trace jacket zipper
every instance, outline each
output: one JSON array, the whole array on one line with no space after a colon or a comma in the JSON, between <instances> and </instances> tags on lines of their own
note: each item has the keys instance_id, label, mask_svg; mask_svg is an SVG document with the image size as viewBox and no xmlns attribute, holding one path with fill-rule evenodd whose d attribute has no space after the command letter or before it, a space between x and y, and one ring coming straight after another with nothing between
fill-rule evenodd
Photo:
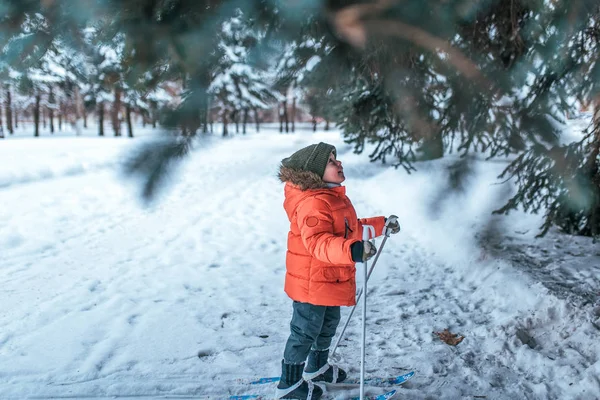
<instances>
[{"instance_id":1,"label":"jacket zipper","mask_svg":"<svg viewBox=\"0 0 600 400\"><path fill-rule=\"evenodd\" d=\"M345 229L344 238L348 239L348 231L353 232L353 230L349 228L349 223L346 217L344 218L345 222Z\"/></svg>"}]
</instances>

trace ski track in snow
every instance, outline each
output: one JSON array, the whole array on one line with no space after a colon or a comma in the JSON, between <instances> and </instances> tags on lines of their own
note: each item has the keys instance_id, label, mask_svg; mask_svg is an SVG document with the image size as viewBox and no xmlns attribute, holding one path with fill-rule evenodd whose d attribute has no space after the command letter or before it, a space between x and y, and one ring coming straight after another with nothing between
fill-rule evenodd
<instances>
[{"instance_id":1,"label":"ski track in snow","mask_svg":"<svg viewBox=\"0 0 600 400\"><path fill-rule=\"evenodd\" d=\"M276 178L277 161L299 148L316 141L314 135L268 135L209 141L194 151L165 195L149 209L140 207L131 185L122 185L112 171L93 172L0 189L4 210L0 212L0 238L4 244L1 273L0 398L36 398L141 397L191 395L225 399L228 394L272 393L273 386L251 388L235 385L236 378L278 375L282 351L287 335L292 303L283 292L285 246L288 224L282 206L282 185ZM507 262L496 260L446 260L419 236L419 230L408 227L389 239L369 285L367 375L402 374L413 368L418 374L401 389L399 399L459 399L485 395L487 399L599 399L600 387L600 348L588 348L589 338L600 333L585 321L587 310L575 310L517 272ZM361 217L383 214L409 212L387 208L367 182L361 192L362 180L373 180L374 186L383 167L364 170L337 135L323 134L317 138L337 143L341 160L347 159L348 193ZM340 364L357 376L360 370L360 313L356 312L339 350ZM457 347L446 346L432 332L448 328L467 337ZM515 337L518 328L527 329L539 342L535 350L524 345ZM516 309L511 292L530 289L522 308ZM342 325L349 309L342 310ZM9 210L23 210L17 217ZM267 146L269 151L254 151Z\"/></svg>"}]
</instances>

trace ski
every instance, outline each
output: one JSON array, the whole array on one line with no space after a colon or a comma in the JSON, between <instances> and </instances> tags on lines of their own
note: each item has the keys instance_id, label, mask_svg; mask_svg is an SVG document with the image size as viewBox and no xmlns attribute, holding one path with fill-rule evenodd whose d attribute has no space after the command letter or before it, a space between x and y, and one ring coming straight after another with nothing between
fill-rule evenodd
<instances>
[{"instance_id":1,"label":"ski","mask_svg":"<svg viewBox=\"0 0 600 400\"><path fill-rule=\"evenodd\" d=\"M270 383L279 382L280 378L281 377L265 377L255 380L247 382L249 381L242 379L238 379L238 383L246 383L252 385L257 385Z\"/></svg>"},{"instance_id":2,"label":"ski","mask_svg":"<svg viewBox=\"0 0 600 400\"><path fill-rule=\"evenodd\" d=\"M230 396L228 400L272 400L272 396L258 395L242 395L238 396ZM373 395L365 396L363 400L387 400L392 398L396 394L397 390L392 390L385 393L378 395ZM325 400L330 399L335 399L335 397L328 396L325 392L321 398L321 399ZM352 397L351 400L360 400L360 397Z\"/></svg>"},{"instance_id":3,"label":"ski","mask_svg":"<svg viewBox=\"0 0 600 400\"><path fill-rule=\"evenodd\" d=\"M409 380L413 377L415 373L413 370L408 373L403 375L392 377L385 378L383 377L373 377L365 379L365 385L374 386L388 386L399 385L403 384ZM355 377L349 378L340 383L343 384L360 384L360 378Z\"/></svg>"},{"instance_id":4,"label":"ski","mask_svg":"<svg viewBox=\"0 0 600 400\"><path fill-rule=\"evenodd\" d=\"M365 385L370 386L390 386L403 384L412 378L416 372L412 371L402 375L389 377L371 377L365 379ZM280 377L265 377L254 380L242 379L237 379L237 383L253 385L260 385L279 382ZM265 400L270 399L273 397L263 395L253 394L246 395L230 396L228 400ZM365 397L365 400L384 400L391 399L397 392L396 390L392 390L379 395L373 395ZM360 384L360 378L355 377L349 378L339 384L346 385ZM330 393L324 392L322 399L324 400L337 398ZM359 397L354 397L350 400L359 400Z\"/></svg>"},{"instance_id":5,"label":"ski","mask_svg":"<svg viewBox=\"0 0 600 400\"><path fill-rule=\"evenodd\" d=\"M411 379L415 373L413 370L403 375L388 377L371 377L365 379L365 385L374 386L381 386L400 385ZM278 382L281 377L264 377L254 380L237 379L237 383L243 384L258 385ZM360 384L360 378L355 377L351 378L348 378L340 384Z\"/></svg>"}]
</instances>

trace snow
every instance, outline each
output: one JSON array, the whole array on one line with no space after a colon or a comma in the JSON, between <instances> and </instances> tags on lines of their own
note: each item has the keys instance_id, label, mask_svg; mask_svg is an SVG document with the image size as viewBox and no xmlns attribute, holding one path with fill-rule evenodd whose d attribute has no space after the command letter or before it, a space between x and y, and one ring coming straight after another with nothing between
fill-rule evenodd
<instances>
[{"instance_id":1,"label":"snow","mask_svg":"<svg viewBox=\"0 0 600 400\"><path fill-rule=\"evenodd\" d=\"M113 69L118 69L120 61L119 53L122 52L121 46L123 44L119 43L119 47L115 48L108 46L102 46L99 48L99 52L104 58L103 62L97 68L101 70L115 68Z\"/></svg>"},{"instance_id":2,"label":"snow","mask_svg":"<svg viewBox=\"0 0 600 400\"><path fill-rule=\"evenodd\" d=\"M513 105L514 101L515 100L506 95L505 95L496 101L496 104L499 106L509 107Z\"/></svg>"},{"instance_id":3,"label":"snow","mask_svg":"<svg viewBox=\"0 0 600 400\"><path fill-rule=\"evenodd\" d=\"M61 78L59 77L48 74L42 73L35 73L35 72L28 75L31 80L35 82L43 83L48 84L55 84L59 82L61 82Z\"/></svg>"},{"instance_id":4,"label":"snow","mask_svg":"<svg viewBox=\"0 0 600 400\"><path fill-rule=\"evenodd\" d=\"M321 57L316 55L314 55L307 61L306 66L306 71L308 72L312 71L317 64L321 61Z\"/></svg>"},{"instance_id":5,"label":"snow","mask_svg":"<svg viewBox=\"0 0 600 400\"><path fill-rule=\"evenodd\" d=\"M144 207L138 198L139 183L123 176L120 167L134 146L152 139L156 132L148 130L134 139L94 136L95 127L76 138L72 133L34 138L25 129L0 142L0 159L4 160L0 177L0 327L0 399L188 396L225 400L229 394L273 393L273 386L246 387L235 379L278 375L292 306L283 289L288 222L282 207L284 189L275 176L281 158L304 146L321 140L335 144L345 168L347 190L360 216L397 214L403 230L388 240L369 283L367 334L367 375L390 375L415 370L417 375L400 389L402 399L458 399L484 395L488 399L598 399L600 395L600 246L588 238L564 236L552 230L544 239L535 239L542 217L516 212L508 216L489 216L513 190L494 179L509 161L476 157L460 191L450 191L447 176L455 158L417 164L418 171L410 175L383 165L369 163L366 154L355 155L337 132L300 130L295 134L281 134L264 126L260 132L223 139L215 135L203 137L173 177L169 187L152 206ZM339 363L353 375L359 375L360 313L355 313L339 350ZM457 347L445 345L433 333L447 328L466 337ZM358 393L358 386L343 390L327 387L339 400ZM535 340L533 348L521 342L524 332ZM343 321L350 310L343 308Z\"/></svg>"}]
</instances>

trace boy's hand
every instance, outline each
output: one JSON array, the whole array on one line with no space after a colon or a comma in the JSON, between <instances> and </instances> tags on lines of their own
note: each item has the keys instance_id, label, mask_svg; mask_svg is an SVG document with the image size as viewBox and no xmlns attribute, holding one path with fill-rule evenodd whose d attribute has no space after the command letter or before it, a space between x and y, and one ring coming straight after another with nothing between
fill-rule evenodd
<instances>
[{"instance_id":1,"label":"boy's hand","mask_svg":"<svg viewBox=\"0 0 600 400\"><path fill-rule=\"evenodd\" d=\"M398 217L394 215L390 215L387 219L387 228L391 234L396 234L400 232L400 226L397 220Z\"/></svg>"},{"instance_id":2,"label":"boy's hand","mask_svg":"<svg viewBox=\"0 0 600 400\"><path fill-rule=\"evenodd\" d=\"M367 261L377 254L377 249L373 243L369 241L363 241L363 262Z\"/></svg>"},{"instance_id":3,"label":"boy's hand","mask_svg":"<svg viewBox=\"0 0 600 400\"><path fill-rule=\"evenodd\" d=\"M355 262L364 262L368 260L374 256L378 252L375 246L372 242L366 241L357 241L351 245L351 249L352 259Z\"/></svg>"}]
</instances>

